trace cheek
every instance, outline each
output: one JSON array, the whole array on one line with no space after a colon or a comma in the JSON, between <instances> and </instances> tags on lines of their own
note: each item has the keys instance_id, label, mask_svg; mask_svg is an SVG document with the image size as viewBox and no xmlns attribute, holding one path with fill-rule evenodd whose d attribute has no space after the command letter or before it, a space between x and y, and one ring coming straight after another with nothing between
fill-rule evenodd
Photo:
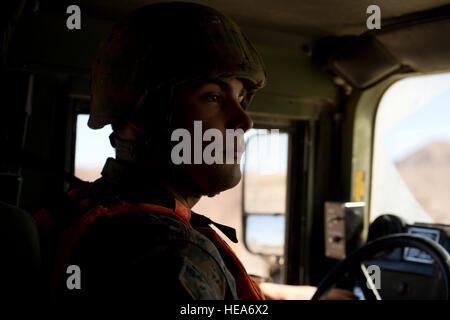
<instances>
[{"instance_id":1,"label":"cheek","mask_svg":"<svg viewBox=\"0 0 450 320\"><path fill-rule=\"evenodd\" d=\"M201 121L202 127L204 131L210 128L217 128L220 122L219 119L224 117L218 111L208 109L206 105L202 107L194 104L185 106L174 113L173 124L176 128L184 128L188 129L193 134L194 121Z\"/></svg>"},{"instance_id":2,"label":"cheek","mask_svg":"<svg viewBox=\"0 0 450 320\"><path fill-rule=\"evenodd\" d=\"M194 143L203 145L203 149L213 141L203 141L204 134L207 130L211 129L215 129L220 131L222 139L225 144L226 136L226 123L223 115L210 115L190 113L183 117L179 117L174 123L173 129L182 128L188 130L191 137L192 145L193 147Z\"/></svg>"}]
</instances>

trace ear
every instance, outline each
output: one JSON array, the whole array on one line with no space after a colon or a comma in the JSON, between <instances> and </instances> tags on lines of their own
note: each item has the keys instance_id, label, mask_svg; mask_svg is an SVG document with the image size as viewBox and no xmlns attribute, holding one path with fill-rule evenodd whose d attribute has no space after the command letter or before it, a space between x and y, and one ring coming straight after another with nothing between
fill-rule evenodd
<instances>
[{"instance_id":1,"label":"ear","mask_svg":"<svg viewBox=\"0 0 450 320\"><path fill-rule=\"evenodd\" d=\"M135 141L139 138L138 137L144 134L143 130L141 129L135 124L131 121L128 121L122 125L114 130L119 137L125 140L131 141Z\"/></svg>"}]
</instances>

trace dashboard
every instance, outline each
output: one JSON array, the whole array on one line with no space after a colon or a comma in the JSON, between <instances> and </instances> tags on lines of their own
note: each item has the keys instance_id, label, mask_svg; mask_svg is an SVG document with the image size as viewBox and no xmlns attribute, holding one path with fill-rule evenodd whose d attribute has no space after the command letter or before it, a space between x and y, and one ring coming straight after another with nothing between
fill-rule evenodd
<instances>
[{"instance_id":1,"label":"dashboard","mask_svg":"<svg viewBox=\"0 0 450 320\"><path fill-rule=\"evenodd\" d=\"M392 299L396 300L409 299L442 299L444 291L441 271L430 255L416 248L403 247L381 252L369 260L363 261L366 267L373 265L379 267L380 273L380 289L378 290L382 299ZM440 244L450 253L450 226L441 224L423 223L416 223L412 225L406 224L399 218L393 215L378 216L378 218L370 225L368 242L393 233L407 233L426 237Z\"/></svg>"}]
</instances>

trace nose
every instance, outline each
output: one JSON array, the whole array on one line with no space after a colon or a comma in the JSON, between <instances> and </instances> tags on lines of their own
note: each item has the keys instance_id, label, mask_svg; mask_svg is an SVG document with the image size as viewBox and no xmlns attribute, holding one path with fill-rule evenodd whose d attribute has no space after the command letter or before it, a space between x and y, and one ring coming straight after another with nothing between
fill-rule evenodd
<instances>
[{"instance_id":1,"label":"nose","mask_svg":"<svg viewBox=\"0 0 450 320\"><path fill-rule=\"evenodd\" d=\"M231 110L232 110L229 127L230 127L235 130L240 129L241 129L245 132L253 128L253 122L251 118L248 114L243 108L237 99L233 101Z\"/></svg>"}]
</instances>

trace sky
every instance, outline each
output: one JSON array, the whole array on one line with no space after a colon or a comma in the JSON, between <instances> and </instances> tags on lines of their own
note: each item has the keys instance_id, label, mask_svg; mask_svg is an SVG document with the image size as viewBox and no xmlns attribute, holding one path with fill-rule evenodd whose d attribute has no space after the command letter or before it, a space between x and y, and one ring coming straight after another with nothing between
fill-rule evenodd
<instances>
[{"instance_id":1,"label":"sky","mask_svg":"<svg viewBox=\"0 0 450 320\"><path fill-rule=\"evenodd\" d=\"M393 160L397 162L402 160L431 142L436 141L448 141L450 144L450 73L444 74L431 75L402 80L392 86L386 93L381 102L377 117L377 130L382 130L384 137L384 143Z\"/></svg>"},{"instance_id":2,"label":"sky","mask_svg":"<svg viewBox=\"0 0 450 320\"><path fill-rule=\"evenodd\" d=\"M77 121L76 150L75 155L75 167L92 168L102 166L108 157L115 157L115 152L109 142L109 136L112 132L111 125L106 126L102 129L96 130L90 129L87 125L89 115L83 114L79 114Z\"/></svg>"},{"instance_id":3,"label":"sky","mask_svg":"<svg viewBox=\"0 0 450 320\"><path fill-rule=\"evenodd\" d=\"M285 230L285 215L249 215L247 222L247 241L265 245L274 246L281 246L284 244Z\"/></svg>"},{"instance_id":4,"label":"sky","mask_svg":"<svg viewBox=\"0 0 450 320\"><path fill-rule=\"evenodd\" d=\"M246 148L246 153L242 159L241 172L245 164L247 172L271 175L276 174L285 174L287 170L287 165L288 159L287 155L288 151L288 137L287 133L262 129L253 129L245 134Z\"/></svg>"}]
</instances>

